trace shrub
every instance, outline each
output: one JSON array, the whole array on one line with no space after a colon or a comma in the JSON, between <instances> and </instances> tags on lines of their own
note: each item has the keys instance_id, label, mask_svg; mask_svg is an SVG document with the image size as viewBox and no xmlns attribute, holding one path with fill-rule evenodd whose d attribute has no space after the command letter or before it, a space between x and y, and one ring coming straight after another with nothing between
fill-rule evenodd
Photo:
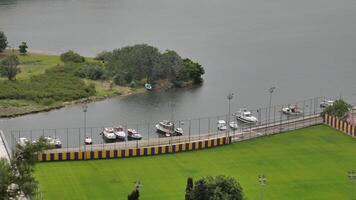
<instances>
[{"instance_id":1,"label":"shrub","mask_svg":"<svg viewBox=\"0 0 356 200\"><path fill-rule=\"evenodd\" d=\"M78 75L83 78L87 78L93 80L100 80L105 79L105 70L102 66L94 65L89 65L84 67L83 67L77 72L77 76Z\"/></svg>"},{"instance_id":2,"label":"shrub","mask_svg":"<svg viewBox=\"0 0 356 200\"><path fill-rule=\"evenodd\" d=\"M71 50L69 51L68 51L60 55L60 59L65 63L71 62L76 63L81 63L85 62L85 58L77 53Z\"/></svg>"},{"instance_id":3,"label":"shrub","mask_svg":"<svg viewBox=\"0 0 356 200\"><path fill-rule=\"evenodd\" d=\"M5 33L0 31L0 53L4 51L6 48L8 44L6 35L4 34Z\"/></svg>"}]
</instances>

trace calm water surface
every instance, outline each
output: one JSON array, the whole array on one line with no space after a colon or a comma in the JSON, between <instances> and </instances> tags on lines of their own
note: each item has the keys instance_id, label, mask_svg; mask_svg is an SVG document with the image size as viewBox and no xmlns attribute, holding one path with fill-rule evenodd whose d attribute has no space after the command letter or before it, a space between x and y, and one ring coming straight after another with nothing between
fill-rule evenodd
<instances>
[{"instance_id":1,"label":"calm water surface","mask_svg":"<svg viewBox=\"0 0 356 200\"><path fill-rule=\"evenodd\" d=\"M229 91L236 94L231 103L233 111L242 106L257 108L268 104L267 89L273 85L277 87L273 97L274 104L281 104L318 96L341 96L356 103L356 3L352 0L196 0L98 0L0 0L0 30L5 31L11 46L17 46L22 41L27 41L31 49L60 53L70 49L77 51L84 55L92 56L101 51L139 43L147 43L158 47L162 50L173 49L183 56L192 58L202 64L206 69L205 82L201 87L155 92L115 98L89 104L87 122L88 126L102 126L120 123L145 123L170 118L171 109L168 102L175 101L174 119L196 118L203 116L211 116L226 113L228 109L226 97ZM80 104L49 112L30 115L13 119L0 119L0 128L5 130L16 129L30 129L76 127L83 126L83 115Z\"/></svg>"}]
</instances>

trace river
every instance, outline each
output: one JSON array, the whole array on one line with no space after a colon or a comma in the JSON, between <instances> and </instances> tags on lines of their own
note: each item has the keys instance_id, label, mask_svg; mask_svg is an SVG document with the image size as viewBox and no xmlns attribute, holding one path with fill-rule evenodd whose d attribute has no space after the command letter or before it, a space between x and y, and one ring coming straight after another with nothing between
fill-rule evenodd
<instances>
[{"instance_id":1,"label":"river","mask_svg":"<svg viewBox=\"0 0 356 200\"><path fill-rule=\"evenodd\" d=\"M18 46L21 41L26 41L31 49L59 53L71 49L87 56L92 56L101 51L139 43L147 43L157 47L161 50L170 49L175 50L184 57L188 57L202 64L205 69L204 84L199 87L146 93L123 97L117 97L103 101L90 103L87 114L87 126L104 126L116 124L156 122L163 119L171 118L172 109L168 102L174 102L174 119L184 119L213 116L228 113L228 102L226 97L229 92L235 93L231 103L232 112L241 107L256 108L268 105L269 95L267 91L270 86L277 86L272 98L273 104L282 104L319 96L340 96L352 102L356 102L356 55L356 2L351 0L194 0L74 0L0 0L0 30L5 32L11 46ZM83 113L80 104L44 113L33 114L12 119L0 119L0 128L7 132L13 129L31 129L77 127L83 127Z\"/></svg>"}]
</instances>

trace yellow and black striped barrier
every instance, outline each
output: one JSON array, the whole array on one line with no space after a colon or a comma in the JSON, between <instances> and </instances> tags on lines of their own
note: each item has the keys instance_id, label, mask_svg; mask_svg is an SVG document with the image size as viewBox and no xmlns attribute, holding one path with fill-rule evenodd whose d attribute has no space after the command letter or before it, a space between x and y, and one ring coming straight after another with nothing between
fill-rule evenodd
<instances>
[{"instance_id":1,"label":"yellow and black striped barrier","mask_svg":"<svg viewBox=\"0 0 356 200\"><path fill-rule=\"evenodd\" d=\"M338 130L339 131L344 133L353 137L356 137L356 127L353 125L347 122L348 121L341 120L336 117L326 114L325 113L324 119L324 123L329 126Z\"/></svg>"},{"instance_id":2,"label":"yellow and black striped barrier","mask_svg":"<svg viewBox=\"0 0 356 200\"><path fill-rule=\"evenodd\" d=\"M232 140L231 136L229 137L224 137L204 140L168 145L150 147L134 148L120 149L100 150L88 151L84 152L82 151L78 151L64 152L66 151L58 152L47 152L38 154L38 161L54 161L77 160L83 160L85 156L87 160L100 159L119 158L123 158L143 156L156 155L173 153L204 149L224 145L231 144ZM83 155L86 153L86 156Z\"/></svg>"}]
</instances>

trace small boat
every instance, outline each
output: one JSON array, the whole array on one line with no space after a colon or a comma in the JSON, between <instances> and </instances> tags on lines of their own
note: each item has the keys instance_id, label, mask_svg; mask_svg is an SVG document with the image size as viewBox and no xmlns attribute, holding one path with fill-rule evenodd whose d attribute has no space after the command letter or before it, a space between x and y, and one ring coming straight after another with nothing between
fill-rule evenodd
<instances>
[{"instance_id":1,"label":"small boat","mask_svg":"<svg viewBox=\"0 0 356 200\"><path fill-rule=\"evenodd\" d=\"M303 113L296 107L298 106L289 106L282 108L282 113L288 115L300 115Z\"/></svg>"},{"instance_id":2,"label":"small boat","mask_svg":"<svg viewBox=\"0 0 356 200\"><path fill-rule=\"evenodd\" d=\"M218 122L217 128L219 131L223 131L227 130L227 126L225 121L223 120L218 120L217 124Z\"/></svg>"},{"instance_id":3,"label":"small boat","mask_svg":"<svg viewBox=\"0 0 356 200\"><path fill-rule=\"evenodd\" d=\"M153 89L151 84L147 83L145 83L145 88L150 91Z\"/></svg>"},{"instance_id":4,"label":"small boat","mask_svg":"<svg viewBox=\"0 0 356 200\"><path fill-rule=\"evenodd\" d=\"M335 103L334 102L333 100L328 100L326 99L320 102L320 106L321 108L325 108L329 106L331 106Z\"/></svg>"},{"instance_id":5,"label":"small boat","mask_svg":"<svg viewBox=\"0 0 356 200\"><path fill-rule=\"evenodd\" d=\"M61 148L62 146L62 144L59 138L53 138L50 136L45 137L43 138L45 139L47 148Z\"/></svg>"},{"instance_id":6,"label":"small boat","mask_svg":"<svg viewBox=\"0 0 356 200\"><path fill-rule=\"evenodd\" d=\"M117 139L120 140L125 140L126 136L126 134L123 127L121 126L117 126L119 127L114 127L114 132L116 136Z\"/></svg>"},{"instance_id":7,"label":"small boat","mask_svg":"<svg viewBox=\"0 0 356 200\"><path fill-rule=\"evenodd\" d=\"M111 127L107 127L109 128L104 128L103 132L101 133L103 137L103 139L107 142L115 142L116 140L116 136L114 132L114 129Z\"/></svg>"},{"instance_id":8,"label":"small boat","mask_svg":"<svg viewBox=\"0 0 356 200\"><path fill-rule=\"evenodd\" d=\"M141 140L142 138L142 136L134 129L128 129L127 132L128 133L127 136L128 140Z\"/></svg>"},{"instance_id":9,"label":"small boat","mask_svg":"<svg viewBox=\"0 0 356 200\"><path fill-rule=\"evenodd\" d=\"M240 111L235 114L237 120L238 120L245 123L257 123L258 121L258 119L252 115L252 113L246 109L241 109Z\"/></svg>"},{"instance_id":10,"label":"small boat","mask_svg":"<svg viewBox=\"0 0 356 200\"><path fill-rule=\"evenodd\" d=\"M179 128L175 128L174 131L174 135L177 136L182 136L183 134L183 129L178 127Z\"/></svg>"},{"instance_id":11,"label":"small boat","mask_svg":"<svg viewBox=\"0 0 356 200\"><path fill-rule=\"evenodd\" d=\"M87 145L91 145L92 143L92 138L88 137L86 137L84 143Z\"/></svg>"},{"instance_id":12,"label":"small boat","mask_svg":"<svg viewBox=\"0 0 356 200\"><path fill-rule=\"evenodd\" d=\"M229 122L229 125L232 130L237 130L238 129L238 125L237 121L233 121Z\"/></svg>"},{"instance_id":13,"label":"small boat","mask_svg":"<svg viewBox=\"0 0 356 200\"><path fill-rule=\"evenodd\" d=\"M27 138L23 137L19 138L19 139L17 143L19 143L17 144L23 147L24 145L25 147L28 142L29 144L29 140Z\"/></svg>"},{"instance_id":14,"label":"small boat","mask_svg":"<svg viewBox=\"0 0 356 200\"><path fill-rule=\"evenodd\" d=\"M156 125L157 132L161 133L168 137L171 136L174 132L174 124L172 122L165 120L163 121L162 121L157 124Z\"/></svg>"}]
</instances>

